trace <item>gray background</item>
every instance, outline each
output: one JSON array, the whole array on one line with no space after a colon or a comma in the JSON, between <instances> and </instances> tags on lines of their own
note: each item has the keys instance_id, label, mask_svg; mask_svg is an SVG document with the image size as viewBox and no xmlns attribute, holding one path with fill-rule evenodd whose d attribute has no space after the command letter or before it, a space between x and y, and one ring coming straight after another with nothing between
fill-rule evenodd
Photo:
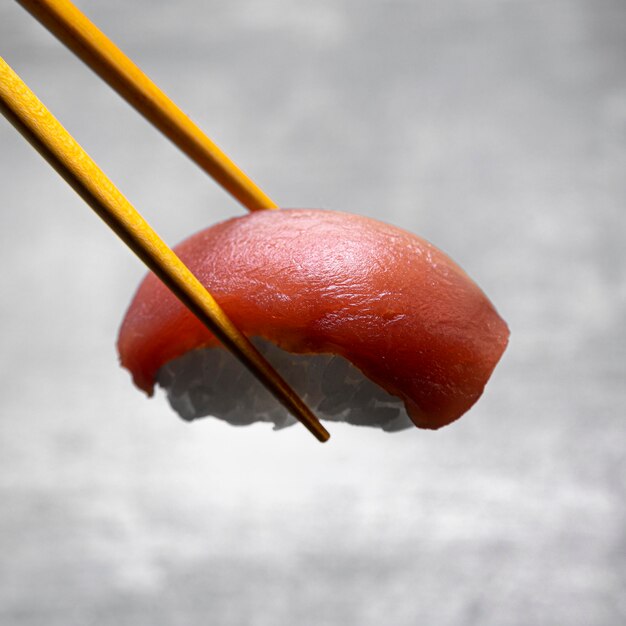
<instances>
[{"instance_id":1,"label":"gray background","mask_svg":"<svg viewBox=\"0 0 626 626\"><path fill-rule=\"evenodd\" d=\"M276 434L261 426L238 430L209 420L186 426L171 413L162 396L148 402L117 365L114 343L120 320L143 271L139 263L7 123L0 120L0 369L0 623L62 625L298 624L311 625L614 625L626 623L626 245L626 4L621 0L422 0L318 0L133 2L84 0L78 4L282 206L335 208L377 217L424 235L462 264L490 296L512 328L512 343L479 404L461 421L437 433L416 430L392 436L335 424L330 444L321 447L300 427ZM0 4L0 51L169 243L242 210L13 2Z\"/></svg>"}]
</instances>

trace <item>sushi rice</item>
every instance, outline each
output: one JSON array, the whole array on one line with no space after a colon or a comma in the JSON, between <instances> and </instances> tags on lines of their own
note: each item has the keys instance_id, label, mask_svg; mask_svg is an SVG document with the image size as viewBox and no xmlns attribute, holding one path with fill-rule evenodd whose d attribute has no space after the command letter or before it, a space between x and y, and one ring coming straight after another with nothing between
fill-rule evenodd
<instances>
[{"instance_id":1,"label":"sushi rice","mask_svg":"<svg viewBox=\"0 0 626 626\"><path fill-rule=\"evenodd\" d=\"M190 421L207 416L217 417L237 427L259 422L273 422L275 430L295 424L296 420L234 356L222 347L194 349L166 364L158 371L157 382L165 391L171 407L185 420ZM328 354L294 354L283 350L265 339L255 338L253 343L320 418L325 420L380 428L385 431L392 432L414 427L400 399L389 394L367 378L344 357Z\"/></svg>"}]
</instances>

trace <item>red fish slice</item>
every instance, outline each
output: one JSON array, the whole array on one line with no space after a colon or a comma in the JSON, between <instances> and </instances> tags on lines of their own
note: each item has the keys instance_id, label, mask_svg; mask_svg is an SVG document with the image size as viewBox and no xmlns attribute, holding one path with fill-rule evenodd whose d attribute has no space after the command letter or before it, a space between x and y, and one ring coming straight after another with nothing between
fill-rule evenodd
<instances>
[{"instance_id":1,"label":"red fish slice","mask_svg":"<svg viewBox=\"0 0 626 626\"><path fill-rule=\"evenodd\" d=\"M336 353L348 359L375 383L404 401L408 414L418 427L435 429L454 421L475 403L507 345L509 330L483 292L450 258L429 243L408 232L371 219L350 214L318 210L285 210L259 212L222 222L191 237L175 248L176 253L215 297L235 324L248 336L261 336L294 353ZM120 331L118 347L122 365L131 371L135 384L151 395L159 367L190 350L219 344L209 331L151 274L144 279L129 308Z\"/></svg>"}]
</instances>

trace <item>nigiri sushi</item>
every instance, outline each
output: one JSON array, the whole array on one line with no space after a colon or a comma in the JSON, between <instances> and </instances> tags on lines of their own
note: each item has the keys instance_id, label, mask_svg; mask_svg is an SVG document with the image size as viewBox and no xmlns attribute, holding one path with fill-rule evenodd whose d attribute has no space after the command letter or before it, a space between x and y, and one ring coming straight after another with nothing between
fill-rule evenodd
<instances>
[{"instance_id":1,"label":"nigiri sushi","mask_svg":"<svg viewBox=\"0 0 626 626\"><path fill-rule=\"evenodd\" d=\"M174 250L217 300L231 320L265 352L269 360L321 418L374 426L393 431L413 426L435 430L458 419L477 401L506 347L510 331L484 293L448 256L426 241L402 229L359 215L323 210L284 209L277 211L260 211L219 223L188 238ZM280 428L293 422L286 412L247 371L152 273L142 281L123 320L118 339L119 358L139 388L152 395L156 383L165 388L172 407L186 420L213 414L236 425L268 420Z\"/></svg>"}]
</instances>

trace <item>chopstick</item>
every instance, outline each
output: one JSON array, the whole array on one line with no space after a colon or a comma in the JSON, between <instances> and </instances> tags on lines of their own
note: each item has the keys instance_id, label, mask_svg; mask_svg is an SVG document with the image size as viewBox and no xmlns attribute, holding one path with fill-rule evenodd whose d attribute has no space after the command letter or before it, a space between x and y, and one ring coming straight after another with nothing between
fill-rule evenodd
<instances>
[{"instance_id":1,"label":"chopstick","mask_svg":"<svg viewBox=\"0 0 626 626\"><path fill-rule=\"evenodd\" d=\"M68 0L16 0L73 52L200 167L250 211L278 208L276 204L207 137L194 122L189 119L128 57L77 8Z\"/></svg>"},{"instance_id":2,"label":"chopstick","mask_svg":"<svg viewBox=\"0 0 626 626\"><path fill-rule=\"evenodd\" d=\"M317 439L323 442L329 438L329 434L295 392L273 368L229 319L219 305L172 250L165 244L81 147L36 97L36 96L0 56L0 110L15 127L131 249L204 324Z\"/></svg>"}]
</instances>

